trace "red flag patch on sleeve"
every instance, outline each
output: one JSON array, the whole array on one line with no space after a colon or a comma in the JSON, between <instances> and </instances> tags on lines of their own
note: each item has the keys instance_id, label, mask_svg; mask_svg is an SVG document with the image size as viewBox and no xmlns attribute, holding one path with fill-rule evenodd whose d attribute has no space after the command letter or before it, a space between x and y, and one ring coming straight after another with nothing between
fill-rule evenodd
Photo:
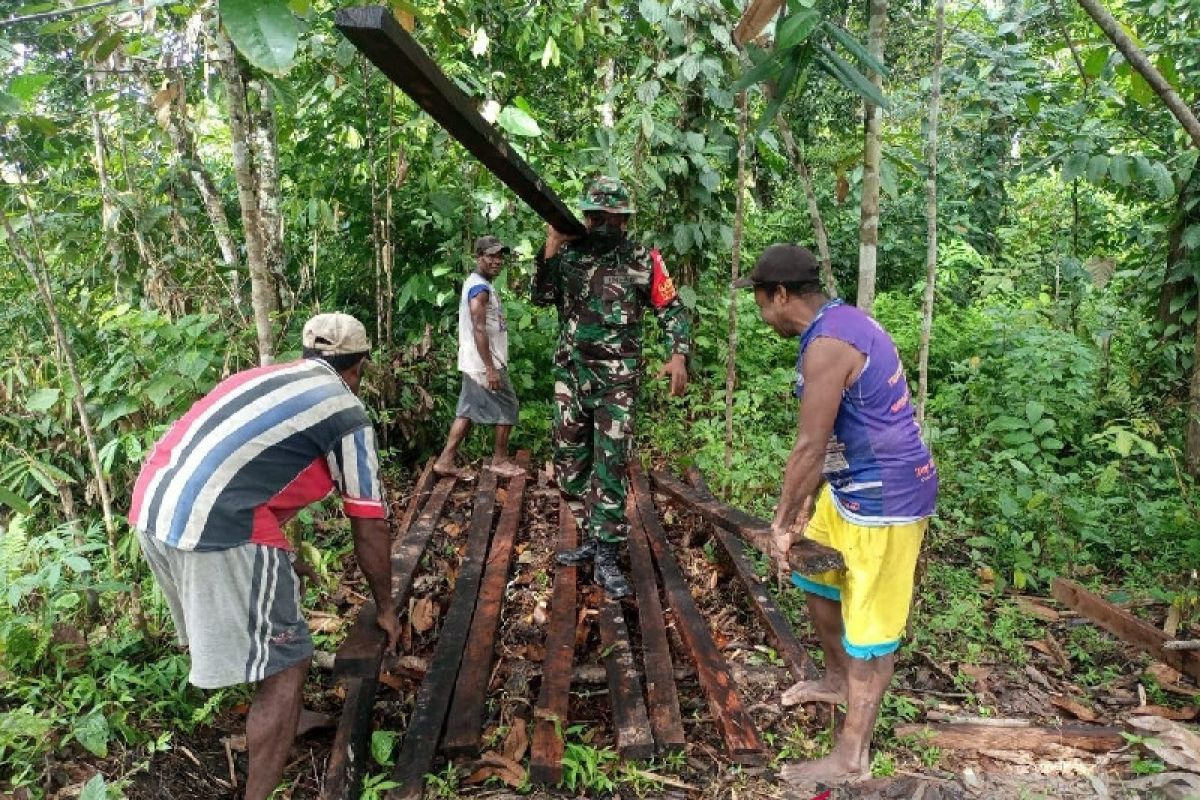
<instances>
[{"instance_id":1,"label":"red flag patch on sleeve","mask_svg":"<svg viewBox=\"0 0 1200 800\"><path fill-rule=\"evenodd\" d=\"M663 308L674 300L678 295L674 284L666 269L665 264L660 253L657 249L653 249L650 254L652 262L651 291L651 302L655 308Z\"/></svg>"}]
</instances>

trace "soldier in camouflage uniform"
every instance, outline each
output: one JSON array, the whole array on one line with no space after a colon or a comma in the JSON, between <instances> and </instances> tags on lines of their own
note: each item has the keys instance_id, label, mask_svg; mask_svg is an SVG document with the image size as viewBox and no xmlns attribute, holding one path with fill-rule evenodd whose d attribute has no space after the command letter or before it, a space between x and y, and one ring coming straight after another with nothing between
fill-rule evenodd
<instances>
[{"instance_id":1,"label":"soldier in camouflage uniform","mask_svg":"<svg viewBox=\"0 0 1200 800\"><path fill-rule=\"evenodd\" d=\"M594 561L594 580L612 597L625 597L631 590L617 563L620 546L628 531L625 509L627 486L627 462L633 430L633 410L644 367L642 356L642 319L646 307L652 308L670 341L672 354L658 377L670 377L671 395L682 395L687 385L686 359L690 345L689 322L659 253L629 240L625 230L632 209L625 188L617 178L599 178L593 181L581 206L589 234L576 239L549 227L547 244L538 257L532 300L539 305L556 305L561 330L554 360L556 414L554 433L556 478L584 533L583 546L558 556L558 562L574 566Z\"/></svg>"}]
</instances>

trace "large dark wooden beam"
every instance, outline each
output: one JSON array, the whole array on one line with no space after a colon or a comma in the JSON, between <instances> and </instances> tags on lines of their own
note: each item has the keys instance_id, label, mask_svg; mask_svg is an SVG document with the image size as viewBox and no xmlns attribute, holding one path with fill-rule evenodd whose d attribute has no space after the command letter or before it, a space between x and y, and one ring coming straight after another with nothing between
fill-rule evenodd
<instances>
[{"instance_id":1,"label":"large dark wooden beam","mask_svg":"<svg viewBox=\"0 0 1200 800\"><path fill-rule=\"evenodd\" d=\"M640 626L648 711L650 722L658 752L663 753L682 751L686 744L670 650L652 557L643 532L643 515L654 513L652 502L647 510L642 509L647 498L635 491L629 491L626 511L632 525L628 544L632 578L636 594ZM639 469L636 464L630 464L631 470Z\"/></svg>"},{"instance_id":2,"label":"large dark wooden beam","mask_svg":"<svg viewBox=\"0 0 1200 800\"><path fill-rule=\"evenodd\" d=\"M495 641L507 583L513 547L522 511L527 474L509 480L507 495L488 555L466 649L456 684L442 745L443 752L453 757L479 754L482 740L482 721L488 682L490 678L495 650ZM528 471L530 460L529 451L520 451L516 462Z\"/></svg>"},{"instance_id":3,"label":"large dark wooden beam","mask_svg":"<svg viewBox=\"0 0 1200 800\"><path fill-rule=\"evenodd\" d=\"M672 553L664 530L655 514L642 515L642 530L654 555L679 633L696 666L698 677L707 697L712 715L716 720L732 759L740 763L754 765L766 763L767 752L752 719L746 710L737 691L728 665L718 649L706 620L700 613L681 569ZM630 478L635 492L649 496L650 489L643 473L635 469Z\"/></svg>"},{"instance_id":4,"label":"large dark wooden beam","mask_svg":"<svg viewBox=\"0 0 1200 800\"><path fill-rule=\"evenodd\" d=\"M446 77L437 65L382 5L339 9L335 16L335 25L371 62L427 112L488 169L545 220L564 232L582 234L585 228L561 200L513 149L495 128L483 118L467 95Z\"/></svg>"},{"instance_id":5,"label":"large dark wooden beam","mask_svg":"<svg viewBox=\"0 0 1200 800\"><path fill-rule=\"evenodd\" d=\"M1200 681L1200 652L1168 650L1163 646L1173 638L1163 631L1069 580L1058 578L1052 582L1051 590L1054 597L1064 604L1092 620L1125 642L1139 648L1161 662Z\"/></svg>"},{"instance_id":6,"label":"large dark wooden beam","mask_svg":"<svg viewBox=\"0 0 1200 800\"><path fill-rule=\"evenodd\" d=\"M455 483L455 478L448 477L440 480L416 520L408 530L395 540L392 550L392 594L396 609L403 609L422 555L436 527L447 499ZM336 655L334 675L372 678L378 675L387 638L375 623L376 611L375 604L369 601L361 607L357 619Z\"/></svg>"},{"instance_id":7,"label":"large dark wooden beam","mask_svg":"<svg viewBox=\"0 0 1200 800\"><path fill-rule=\"evenodd\" d=\"M430 667L418 691L403 743L391 779L399 785L387 793L387 800L418 800L424 793L424 776L430 769L442 731L472 620L491 532L497 480L494 472L484 469L476 494L465 553L458 574L450 607L438 633L438 640Z\"/></svg>"},{"instance_id":8,"label":"large dark wooden beam","mask_svg":"<svg viewBox=\"0 0 1200 800\"><path fill-rule=\"evenodd\" d=\"M577 585L577 568L554 564L554 585L550 611L551 616L546 640L541 687L535 709L535 722L531 746L530 779L533 784L552 785L560 781L563 769L562 758L564 751L563 730L568 726L569 694L572 675L576 627ZM558 552L566 551L577 547L577 526L573 515L565 499L560 499Z\"/></svg>"},{"instance_id":9,"label":"large dark wooden beam","mask_svg":"<svg viewBox=\"0 0 1200 800\"><path fill-rule=\"evenodd\" d=\"M321 789L320 800L357 800L360 795L365 763L368 754L371 725L378 686L377 677L350 677L345 680L345 697L342 711Z\"/></svg>"},{"instance_id":10,"label":"large dark wooden beam","mask_svg":"<svg viewBox=\"0 0 1200 800\"><path fill-rule=\"evenodd\" d=\"M648 759L655 754L655 743L642 693L641 677L638 671L620 601L605 596L601 601L598 616L598 624L600 632L617 748L623 759L630 760Z\"/></svg>"},{"instance_id":11,"label":"large dark wooden beam","mask_svg":"<svg viewBox=\"0 0 1200 800\"><path fill-rule=\"evenodd\" d=\"M729 558L749 595L756 614L765 627L778 653L788 666L794 677L803 680L814 678L817 670L808 653L796 635L794 629L776 603L759 577L746 550L746 544L726 529L714 524L711 529ZM698 469L693 468L689 473L689 478L698 493L704 498L714 500L708 490Z\"/></svg>"},{"instance_id":12,"label":"large dark wooden beam","mask_svg":"<svg viewBox=\"0 0 1200 800\"><path fill-rule=\"evenodd\" d=\"M745 512L719 502L710 495L706 497L681 481L663 471L653 471L652 476L656 487L711 523L737 535L761 551L770 553L770 524ZM808 539L803 539L792 547L788 554L789 565L800 574L809 575L846 569L841 552Z\"/></svg>"}]
</instances>

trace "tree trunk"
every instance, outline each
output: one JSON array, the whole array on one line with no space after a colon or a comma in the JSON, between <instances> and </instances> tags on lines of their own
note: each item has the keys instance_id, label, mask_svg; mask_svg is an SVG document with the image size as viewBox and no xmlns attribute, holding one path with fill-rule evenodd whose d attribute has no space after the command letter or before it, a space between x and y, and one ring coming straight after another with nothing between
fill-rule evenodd
<instances>
[{"instance_id":1,"label":"tree trunk","mask_svg":"<svg viewBox=\"0 0 1200 800\"><path fill-rule=\"evenodd\" d=\"M1092 18L1124 56L1127 62L1142 76L1184 128L1197 148L1200 148L1200 121L1138 47L1122 26L1099 0L1078 0L1079 4Z\"/></svg>"},{"instance_id":2,"label":"tree trunk","mask_svg":"<svg viewBox=\"0 0 1200 800\"><path fill-rule=\"evenodd\" d=\"M866 101L864 105L864 165L860 222L860 249L858 287L856 305L868 314L872 312L876 286L879 211L882 109ZM873 57L882 64L888 4L886 0L870 0L868 36L868 49ZM882 89L882 76L871 71L870 79L877 88Z\"/></svg>"},{"instance_id":3,"label":"tree trunk","mask_svg":"<svg viewBox=\"0 0 1200 800\"><path fill-rule=\"evenodd\" d=\"M1177 275L1180 266L1187 262L1190 253L1183 243L1183 234L1192 225L1200 225L1200 168L1194 168L1183 181L1176 202L1176 210L1169 231L1167 263L1160 291L1156 317L1164 327L1174 324L1181 326L1174 334L1165 338L1177 341L1185 331L1180 320L1182 308L1177 308L1173 311L1171 307L1177 297L1198 290L1190 269L1184 270L1185 275Z\"/></svg>"},{"instance_id":4,"label":"tree trunk","mask_svg":"<svg viewBox=\"0 0 1200 800\"><path fill-rule=\"evenodd\" d=\"M251 298L261 365L272 364L274 353L274 338L272 328L272 316L278 309L274 275L270 267L264 222L260 206L258 178L253 158L253 147L246 93L245 71L232 43L223 31L218 31L216 39L220 53L219 68L226 86L233 161L245 238L251 282Z\"/></svg>"},{"instance_id":5,"label":"tree trunk","mask_svg":"<svg viewBox=\"0 0 1200 800\"><path fill-rule=\"evenodd\" d=\"M121 297L120 280L125 270L124 257L118 230L120 213L115 201L107 166L108 158L108 149L95 97L97 90L96 79L90 72L84 71L84 83L90 115L93 139L93 157L97 174L101 198L102 228L106 247L110 257L110 266L113 272L115 296Z\"/></svg>"},{"instance_id":6,"label":"tree trunk","mask_svg":"<svg viewBox=\"0 0 1200 800\"><path fill-rule=\"evenodd\" d=\"M807 205L820 260L822 284L827 295L831 297L839 297L839 289L833 273L827 235L809 172L789 125L782 113L776 116L776 122L786 151L793 168L799 176L806 195Z\"/></svg>"},{"instance_id":7,"label":"tree trunk","mask_svg":"<svg viewBox=\"0 0 1200 800\"><path fill-rule=\"evenodd\" d=\"M286 258L284 232L284 219L280 211L279 163L276 124L274 110L274 92L272 86L263 79L252 81L257 107L247 97L247 104L250 114L254 152L253 162L257 171L258 200L268 269L273 277L277 309L291 308L293 301L285 274Z\"/></svg>"},{"instance_id":8,"label":"tree trunk","mask_svg":"<svg viewBox=\"0 0 1200 800\"><path fill-rule=\"evenodd\" d=\"M929 101L926 155L928 172L926 181L927 199L926 217L927 231L926 283L924 292L919 352L919 373L916 417L918 424L923 426L928 392L928 364L934 307L938 249L937 220L937 179L938 157L937 139L940 105L944 28L944 12L945 0L937 0L935 12L935 35L930 97Z\"/></svg>"},{"instance_id":9,"label":"tree trunk","mask_svg":"<svg viewBox=\"0 0 1200 800\"><path fill-rule=\"evenodd\" d=\"M748 107L746 93L742 92L739 97L739 118L736 193L731 264L731 283L738 280L740 273L741 251L744 226L744 199L746 179L746 144L748 121ZM726 366L725 409L725 474L727 482L732 472L733 437L733 398L736 381L736 356L738 340L737 321L737 303L739 290L730 288L728 315L728 344Z\"/></svg>"},{"instance_id":10,"label":"tree trunk","mask_svg":"<svg viewBox=\"0 0 1200 800\"><path fill-rule=\"evenodd\" d=\"M372 89L372 76L375 68L364 58L359 60L362 76L364 96L364 140L368 165L371 226L372 263L374 268L376 316L375 327L375 343L381 342L383 337L384 310L383 303L383 247L384 229L377 172L380 162L374 125L374 121L377 116ZM390 165L384 164L385 171L390 171Z\"/></svg>"},{"instance_id":11,"label":"tree trunk","mask_svg":"<svg viewBox=\"0 0 1200 800\"><path fill-rule=\"evenodd\" d=\"M1185 446L1187 471L1194 478L1200 478L1200 294L1198 294L1195 303L1197 314L1195 324L1195 343L1193 351L1193 361L1188 400L1188 415Z\"/></svg>"}]
</instances>

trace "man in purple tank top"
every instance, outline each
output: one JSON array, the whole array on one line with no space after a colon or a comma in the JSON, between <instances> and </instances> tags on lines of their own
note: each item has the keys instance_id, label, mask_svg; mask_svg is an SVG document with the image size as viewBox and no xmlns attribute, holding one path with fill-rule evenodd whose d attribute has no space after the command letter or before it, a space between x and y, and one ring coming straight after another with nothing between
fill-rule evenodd
<instances>
[{"instance_id":1,"label":"man in purple tank top","mask_svg":"<svg viewBox=\"0 0 1200 800\"><path fill-rule=\"evenodd\" d=\"M804 536L840 551L846 564L846 570L791 578L806 595L807 605L825 655L826 674L818 681L801 681L783 694L785 706L805 702L846 703L848 716L831 754L816 761L785 766L780 775L797 788L819 782L833 783L870 777L870 740L882 699L894 671L895 656L911 603L915 569L923 536L935 508L938 474L914 418L909 389L895 344L885 330L867 314L821 292L816 260L807 248L778 243L764 250L750 275L733 286L753 288L762 319L781 336L798 337L796 396L801 399L797 440L789 456L771 532L777 564L786 565L789 547Z\"/></svg>"}]
</instances>

